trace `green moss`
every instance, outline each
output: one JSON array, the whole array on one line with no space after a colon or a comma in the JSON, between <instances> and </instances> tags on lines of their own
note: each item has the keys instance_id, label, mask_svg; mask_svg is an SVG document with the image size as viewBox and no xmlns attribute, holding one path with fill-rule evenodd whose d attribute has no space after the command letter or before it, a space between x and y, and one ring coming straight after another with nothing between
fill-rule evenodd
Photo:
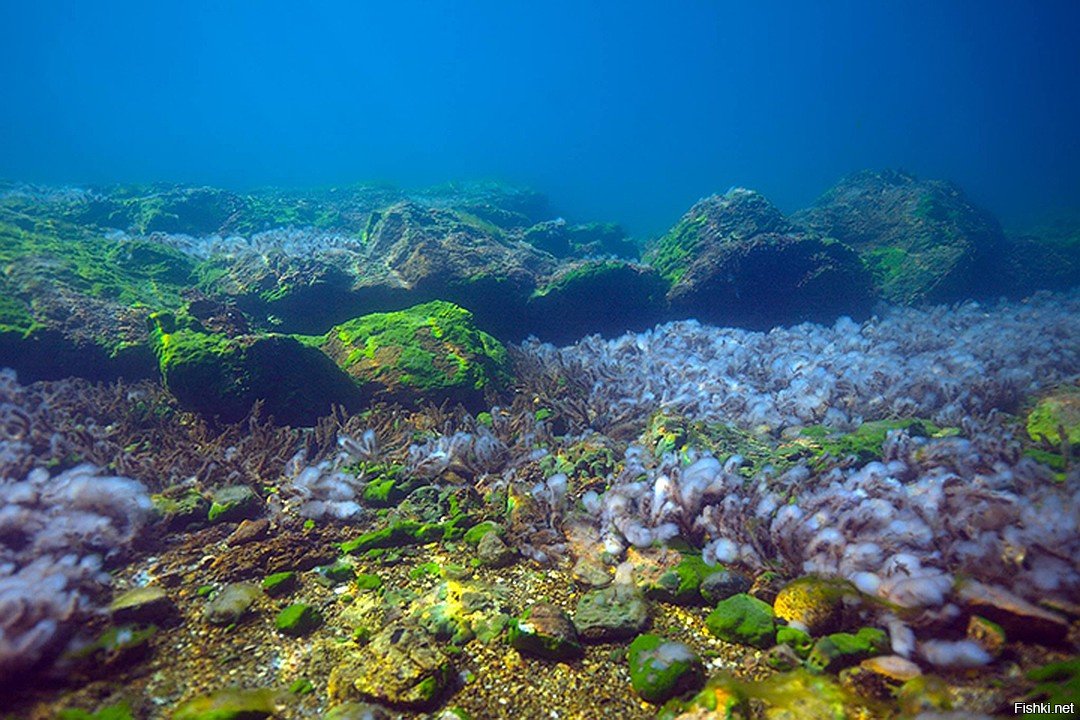
<instances>
[{"instance_id":1,"label":"green moss","mask_svg":"<svg viewBox=\"0 0 1080 720\"><path fill-rule=\"evenodd\" d=\"M807 658L807 666L813 670L834 672L857 663L867 658L885 653L889 646L888 638L885 632L877 628L864 627L855 634L847 633L834 633L818 639Z\"/></svg>"},{"instance_id":2,"label":"green moss","mask_svg":"<svg viewBox=\"0 0 1080 720\"><path fill-rule=\"evenodd\" d=\"M308 634L318 627L322 622L321 614L312 606L304 603L297 603L287 607L278 614L275 619L275 628L284 634L296 637Z\"/></svg>"},{"instance_id":3,"label":"green moss","mask_svg":"<svg viewBox=\"0 0 1080 720\"><path fill-rule=\"evenodd\" d=\"M1073 386L1059 389L1049 396L1042 398L1028 415L1026 425L1027 433L1032 440L1048 442L1055 446L1060 446L1065 438L1071 446L1080 446L1080 387Z\"/></svg>"},{"instance_id":4,"label":"green moss","mask_svg":"<svg viewBox=\"0 0 1080 720\"><path fill-rule=\"evenodd\" d=\"M762 649L770 648L775 643L775 624L772 606L745 593L740 593L720 602L706 619L706 625L713 635L726 641L753 646Z\"/></svg>"},{"instance_id":5,"label":"green moss","mask_svg":"<svg viewBox=\"0 0 1080 720\"><path fill-rule=\"evenodd\" d=\"M646 256L646 260L666 279L673 284L678 283L689 267L692 257L702 241L701 233L709 219L704 214L683 219L666 234L659 239L655 246Z\"/></svg>"},{"instance_id":6,"label":"green moss","mask_svg":"<svg viewBox=\"0 0 1080 720\"><path fill-rule=\"evenodd\" d=\"M910 418L908 419L873 421L864 423L853 433L836 433L826 426L810 426L803 429L796 441L787 448L792 451L796 446L803 448L812 459L812 465L821 465L829 459L843 459L853 457L861 464L881 459L882 446L889 432L895 430L906 430L910 435L920 437L944 437L956 435L959 431L953 428L942 428L927 420Z\"/></svg>"},{"instance_id":7,"label":"green moss","mask_svg":"<svg viewBox=\"0 0 1080 720\"><path fill-rule=\"evenodd\" d=\"M383 585L381 578L377 575L365 573L358 573L354 579L354 583L357 589L367 591L378 590Z\"/></svg>"},{"instance_id":8,"label":"green moss","mask_svg":"<svg viewBox=\"0 0 1080 720\"><path fill-rule=\"evenodd\" d=\"M652 703L662 703L677 694L700 687L704 677L700 661L690 649L681 643L674 643L654 634L641 634L631 643L628 650L629 671L632 687L644 699Z\"/></svg>"},{"instance_id":9,"label":"green moss","mask_svg":"<svg viewBox=\"0 0 1080 720\"><path fill-rule=\"evenodd\" d=\"M616 261L585 262L566 272L559 275L551 282L535 290L531 296L535 298L544 297L553 293L567 290L570 286L582 283L592 284L610 273L621 272L629 266L625 263Z\"/></svg>"},{"instance_id":10,"label":"green moss","mask_svg":"<svg viewBox=\"0 0 1080 720\"><path fill-rule=\"evenodd\" d=\"M341 551L347 554L359 554L375 548L388 548L439 541L443 538L446 532L446 527L440 523L426 523L410 520L405 520L393 524L382 529L365 533L353 540L341 543Z\"/></svg>"},{"instance_id":11,"label":"green moss","mask_svg":"<svg viewBox=\"0 0 1080 720\"><path fill-rule=\"evenodd\" d=\"M507 352L500 342L475 327L470 312L449 302L435 301L396 312L366 315L335 327L323 338L320 345L341 367L363 385L373 383L383 386L389 393L415 396L462 398L475 395L487 388L504 388L509 379Z\"/></svg>"},{"instance_id":12,"label":"green moss","mask_svg":"<svg viewBox=\"0 0 1080 720\"><path fill-rule=\"evenodd\" d=\"M262 582L261 586L264 592L268 595L274 597L286 594L290 592L295 588L297 580L297 574L293 571L286 571L268 575Z\"/></svg>"},{"instance_id":13,"label":"green moss","mask_svg":"<svg viewBox=\"0 0 1080 720\"><path fill-rule=\"evenodd\" d=\"M463 540L468 544L472 546L478 545L481 539L490 532L495 532L501 535L502 531L502 527L497 523L489 521L485 521L477 524L464 533Z\"/></svg>"},{"instance_id":14,"label":"green moss","mask_svg":"<svg viewBox=\"0 0 1080 720\"><path fill-rule=\"evenodd\" d=\"M276 712L277 693L266 689L258 689L252 690L236 688L230 688L194 698L179 705L172 714L173 720L259 720L270 717Z\"/></svg>"},{"instance_id":15,"label":"green moss","mask_svg":"<svg viewBox=\"0 0 1080 720\"><path fill-rule=\"evenodd\" d=\"M56 716L58 720L134 720L130 706L125 702L121 702L116 704L104 707L97 711L92 713L81 709L65 709L59 710Z\"/></svg>"},{"instance_id":16,"label":"green moss","mask_svg":"<svg viewBox=\"0 0 1080 720\"><path fill-rule=\"evenodd\" d=\"M722 568L706 565L698 554L686 552L672 569L664 573L653 583L644 586L645 595L651 599L680 604L701 603L700 585L705 578Z\"/></svg>"}]
</instances>

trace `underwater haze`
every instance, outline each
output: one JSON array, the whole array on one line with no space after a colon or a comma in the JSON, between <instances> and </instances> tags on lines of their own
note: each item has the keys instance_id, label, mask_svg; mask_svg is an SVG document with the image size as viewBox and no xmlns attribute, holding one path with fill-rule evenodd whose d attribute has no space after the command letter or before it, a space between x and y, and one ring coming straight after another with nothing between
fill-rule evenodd
<instances>
[{"instance_id":1,"label":"underwater haze","mask_svg":"<svg viewBox=\"0 0 1080 720\"><path fill-rule=\"evenodd\" d=\"M417 186L467 179L495 179L536 187L574 220L617 220L640 238L664 231L695 199L736 185L757 189L787 212L805 206L839 178L862 168L900 167L920 176L953 180L1008 226L1080 205L1080 43L1080 7L1074 2L609 2L249 2L142 3L12 2L0 3L0 177L21 182L89 184L169 181L245 189L269 185L304 187L371 181Z\"/></svg>"}]
</instances>

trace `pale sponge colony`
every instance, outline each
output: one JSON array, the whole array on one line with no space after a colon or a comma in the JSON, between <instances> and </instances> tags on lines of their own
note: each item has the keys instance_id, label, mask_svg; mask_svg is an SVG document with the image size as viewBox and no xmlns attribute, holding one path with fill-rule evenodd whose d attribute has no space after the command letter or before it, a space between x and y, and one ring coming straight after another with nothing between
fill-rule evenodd
<instances>
[{"instance_id":1,"label":"pale sponge colony","mask_svg":"<svg viewBox=\"0 0 1080 720\"><path fill-rule=\"evenodd\" d=\"M0 411L5 422L0 430L0 456L3 460L3 473L0 477L0 684L19 671L27 669L52 652L62 648L73 626L96 608L110 576L102 570L106 560L128 548L151 515L151 501L144 485L134 479L112 476L92 464L81 464L58 472L36 467L20 478L12 469L24 465L31 448L19 419L33 416L39 408L25 408L19 403L26 399L9 370L0 377Z\"/></svg>"}]
</instances>

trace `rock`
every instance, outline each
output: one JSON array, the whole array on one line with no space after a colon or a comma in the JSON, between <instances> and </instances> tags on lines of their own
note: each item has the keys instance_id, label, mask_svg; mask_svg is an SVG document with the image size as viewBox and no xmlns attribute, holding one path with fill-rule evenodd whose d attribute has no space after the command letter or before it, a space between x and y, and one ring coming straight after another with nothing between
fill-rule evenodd
<instances>
[{"instance_id":1,"label":"rock","mask_svg":"<svg viewBox=\"0 0 1080 720\"><path fill-rule=\"evenodd\" d=\"M1005 243L1001 229L993 217L974 206L957 186L944 181L923 181L905 173L892 171L878 172L864 171L844 179L821 197L813 207L795 214L791 220L817 233L837 239L856 250L873 275L875 288L886 300L899 304L952 302L973 296L996 295L1001 291L996 281L1005 271L1002 260Z\"/></svg>"},{"instance_id":2,"label":"rock","mask_svg":"<svg viewBox=\"0 0 1080 720\"><path fill-rule=\"evenodd\" d=\"M297 584L297 573L294 571L285 571L283 572L275 573L268 576L262 581L261 586L263 592L272 597L278 597L289 593L293 591Z\"/></svg>"},{"instance_id":3,"label":"rock","mask_svg":"<svg viewBox=\"0 0 1080 720\"><path fill-rule=\"evenodd\" d=\"M280 711L276 693L266 689L250 689L230 688L197 697L182 703L174 710L172 716L173 720L257 720L270 717Z\"/></svg>"},{"instance_id":4,"label":"rock","mask_svg":"<svg viewBox=\"0 0 1080 720\"><path fill-rule=\"evenodd\" d=\"M207 516L210 523L229 522L237 522L247 519L256 518L262 511L262 502L250 487L243 485L221 487L213 493L211 505Z\"/></svg>"},{"instance_id":5,"label":"rock","mask_svg":"<svg viewBox=\"0 0 1080 720\"><path fill-rule=\"evenodd\" d=\"M391 715L384 709L376 705L354 702L348 702L334 707L325 713L322 720L391 720Z\"/></svg>"},{"instance_id":6,"label":"rock","mask_svg":"<svg viewBox=\"0 0 1080 720\"><path fill-rule=\"evenodd\" d=\"M256 586L250 583L234 583L225 586L207 603L204 614L208 623L216 625L229 625L239 622L261 595L261 590Z\"/></svg>"},{"instance_id":7,"label":"rock","mask_svg":"<svg viewBox=\"0 0 1080 720\"><path fill-rule=\"evenodd\" d=\"M510 376L506 350L499 341L477 328L469 311L447 302L436 301L395 312L366 315L335 327L318 341L321 348L350 376L366 395L376 399L409 402L428 401L437 403L449 400L476 409L482 407L484 391L505 388Z\"/></svg>"},{"instance_id":8,"label":"rock","mask_svg":"<svg viewBox=\"0 0 1080 720\"><path fill-rule=\"evenodd\" d=\"M155 511L161 517L161 521L168 530L174 532L187 530L205 524L210 506L210 500L194 489L182 489L163 492L152 496Z\"/></svg>"},{"instance_id":9,"label":"rock","mask_svg":"<svg viewBox=\"0 0 1080 720\"><path fill-rule=\"evenodd\" d=\"M775 643L775 626L773 610L768 604L747 594L738 594L720 602L706 619L706 625L713 635L725 641L767 649Z\"/></svg>"},{"instance_id":10,"label":"rock","mask_svg":"<svg viewBox=\"0 0 1080 720\"><path fill-rule=\"evenodd\" d=\"M243 520L233 533L226 539L226 543L231 546L237 546L259 541L265 538L269 532L270 524L269 520L264 518L252 520L248 519Z\"/></svg>"},{"instance_id":11,"label":"rock","mask_svg":"<svg viewBox=\"0 0 1080 720\"><path fill-rule=\"evenodd\" d=\"M381 579L378 575L366 573L358 573L354 579L354 584L357 589L363 591L378 590L383 584Z\"/></svg>"},{"instance_id":12,"label":"rock","mask_svg":"<svg viewBox=\"0 0 1080 720\"><path fill-rule=\"evenodd\" d=\"M589 588L596 588L605 587L611 584L613 577L607 566L594 557L585 556L578 558L572 569L572 576L577 583Z\"/></svg>"},{"instance_id":13,"label":"rock","mask_svg":"<svg viewBox=\"0 0 1080 720\"><path fill-rule=\"evenodd\" d=\"M505 590L497 585L457 580L441 582L429 592L415 602L410 613L410 619L438 640L447 641L460 646L476 637L486 643L494 639L505 627L510 618L504 611Z\"/></svg>"},{"instance_id":14,"label":"rock","mask_svg":"<svg viewBox=\"0 0 1080 720\"><path fill-rule=\"evenodd\" d=\"M188 313L158 312L150 316L151 344L157 357L162 381L186 408L233 423L245 417L256 401L262 401L264 411L278 422L295 425L312 425L335 404L358 410L362 403L362 394L345 373L308 341L288 336L269 333L232 336L209 331Z\"/></svg>"},{"instance_id":15,"label":"rock","mask_svg":"<svg viewBox=\"0 0 1080 720\"><path fill-rule=\"evenodd\" d=\"M632 585L617 583L608 587L589 591L580 598L574 614L574 624L583 639L594 642L606 642L629 638L645 630L650 622L648 606L642 594Z\"/></svg>"},{"instance_id":16,"label":"rock","mask_svg":"<svg viewBox=\"0 0 1080 720\"><path fill-rule=\"evenodd\" d=\"M709 574L702 580L699 591L702 597L707 603L714 605L720 601L737 594L748 592L752 586L752 581L740 572L723 569Z\"/></svg>"},{"instance_id":17,"label":"rock","mask_svg":"<svg viewBox=\"0 0 1080 720\"><path fill-rule=\"evenodd\" d=\"M516 552L503 541L496 532L489 532L483 536L477 547L477 558L482 565L495 568L504 567L513 563L516 558Z\"/></svg>"},{"instance_id":18,"label":"rock","mask_svg":"<svg viewBox=\"0 0 1080 720\"><path fill-rule=\"evenodd\" d=\"M1071 447L1080 447L1080 385L1065 385L1055 390L1040 400L1027 416L1026 429L1029 437L1036 442L1050 442L1054 447L1061 446L1065 439ZM1064 429L1064 438L1061 436Z\"/></svg>"},{"instance_id":19,"label":"rock","mask_svg":"<svg viewBox=\"0 0 1080 720\"><path fill-rule=\"evenodd\" d=\"M979 616L970 616L966 634L967 639L974 641L993 658L999 657L1007 640L1006 635L1000 625Z\"/></svg>"},{"instance_id":20,"label":"rock","mask_svg":"<svg viewBox=\"0 0 1080 720\"><path fill-rule=\"evenodd\" d=\"M355 567L351 562L340 559L331 564L316 568L317 575L330 584L339 584L351 582L356 576L356 571Z\"/></svg>"},{"instance_id":21,"label":"rock","mask_svg":"<svg viewBox=\"0 0 1080 720\"><path fill-rule=\"evenodd\" d=\"M971 613L980 616L1000 625L1010 640L1051 645L1060 645L1066 642L1069 630L1069 622L1062 616L1037 606L1002 588L988 585L972 580L965 580L960 583L955 594L956 600Z\"/></svg>"},{"instance_id":22,"label":"rock","mask_svg":"<svg viewBox=\"0 0 1080 720\"><path fill-rule=\"evenodd\" d=\"M531 294L527 302L525 326L541 340L558 344L568 344L588 334L597 333L608 336L649 328L661 320L665 310L665 295L669 285L653 268L617 260L587 260L563 265Z\"/></svg>"},{"instance_id":23,"label":"rock","mask_svg":"<svg viewBox=\"0 0 1080 720\"><path fill-rule=\"evenodd\" d=\"M783 587L777 594L773 604L773 609L776 616L792 626L802 629L815 636L828 633L837 629L842 617L844 597L854 591L849 584L829 578L806 576L795 580Z\"/></svg>"},{"instance_id":24,"label":"rock","mask_svg":"<svg viewBox=\"0 0 1080 720\"><path fill-rule=\"evenodd\" d=\"M328 692L331 698L337 700L369 699L413 710L427 710L436 705L448 687L453 672L450 662L427 633L419 628L408 624L394 623L387 626L373 636L368 644L361 648L350 648L344 659L331 670L328 685Z\"/></svg>"},{"instance_id":25,"label":"rock","mask_svg":"<svg viewBox=\"0 0 1080 720\"><path fill-rule=\"evenodd\" d=\"M676 698L668 701L662 708L658 716L658 720L741 720L745 717L739 710L742 700L737 683L727 676L718 675L709 679L704 688L687 702Z\"/></svg>"},{"instance_id":26,"label":"rock","mask_svg":"<svg viewBox=\"0 0 1080 720\"><path fill-rule=\"evenodd\" d=\"M684 643L666 640L659 636L651 634L640 635L630 644L628 654L629 671L633 688L643 699L655 704L663 703L671 697L700 687L704 679L703 667L697 654Z\"/></svg>"},{"instance_id":27,"label":"rock","mask_svg":"<svg viewBox=\"0 0 1080 720\"><path fill-rule=\"evenodd\" d=\"M681 555L677 563L665 570L661 568L658 576L651 572L642 584L644 592L649 599L678 604L687 605L700 603L702 599L700 588L704 577L713 572L714 568L704 563L699 555L686 553Z\"/></svg>"},{"instance_id":28,"label":"rock","mask_svg":"<svg viewBox=\"0 0 1080 720\"><path fill-rule=\"evenodd\" d=\"M880 655L863 661L857 666L840 670L840 684L858 694L883 701L893 698L902 685L909 680L921 676L922 672L916 664L899 655Z\"/></svg>"},{"instance_id":29,"label":"rock","mask_svg":"<svg viewBox=\"0 0 1080 720\"><path fill-rule=\"evenodd\" d=\"M177 607L163 588L156 586L146 586L131 589L116 597L111 603L109 608L113 621L120 624L129 623L166 625L175 621L178 616Z\"/></svg>"},{"instance_id":30,"label":"rock","mask_svg":"<svg viewBox=\"0 0 1080 720\"><path fill-rule=\"evenodd\" d=\"M509 628L509 640L511 645L520 652L545 659L565 662L581 657L583 649L579 641L576 629L568 614L556 606L549 603L537 603L526 610L519 619L511 621Z\"/></svg>"},{"instance_id":31,"label":"rock","mask_svg":"<svg viewBox=\"0 0 1080 720\"><path fill-rule=\"evenodd\" d=\"M777 627L776 636L776 640L777 644L784 644L791 648L794 653L801 659L805 659L809 656L814 644L813 638L807 633L797 628L787 626Z\"/></svg>"},{"instance_id":32,"label":"rock","mask_svg":"<svg viewBox=\"0 0 1080 720\"><path fill-rule=\"evenodd\" d=\"M870 657L884 653L889 647L888 635L880 629L865 627L854 634L848 633L834 633L818 639L815 643L807 659L807 666L818 671L834 672L859 662Z\"/></svg>"},{"instance_id":33,"label":"rock","mask_svg":"<svg viewBox=\"0 0 1080 720\"><path fill-rule=\"evenodd\" d=\"M673 285L666 296L673 312L713 323L763 329L811 320L828 322L840 315L865 315L871 304L871 279L856 253L841 243L797 231L762 195L752 191L737 188L724 195L702 199L663 237L645 258Z\"/></svg>"},{"instance_id":34,"label":"rock","mask_svg":"<svg viewBox=\"0 0 1080 720\"><path fill-rule=\"evenodd\" d=\"M322 624L322 616L315 608L310 605L302 603L296 603L285 608L275 617L275 628L280 632L286 635L297 637L308 634Z\"/></svg>"}]
</instances>

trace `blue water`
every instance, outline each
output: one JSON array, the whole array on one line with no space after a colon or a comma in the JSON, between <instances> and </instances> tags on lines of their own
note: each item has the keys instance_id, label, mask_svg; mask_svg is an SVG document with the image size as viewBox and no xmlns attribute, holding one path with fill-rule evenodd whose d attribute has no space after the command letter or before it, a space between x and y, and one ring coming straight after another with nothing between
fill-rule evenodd
<instances>
[{"instance_id":1,"label":"blue water","mask_svg":"<svg viewBox=\"0 0 1080 720\"><path fill-rule=\"evenodd\" d=\"M1080 206L1080 4L1074 0L929 2L528 2L287 2L97 3L0 0L0 178L49 183L194 182L244 189L262 185L319 186L379 179L411 187L460 179L497 179L536 186L572 219L616 220L641 237L663 230L700 196L738 184L762 191L786 211L805 205L844 174L863 168L902 167L921 176L954 180L1007 223L1025 222L1042 213Z\"/></svg>"}]
</instances>

